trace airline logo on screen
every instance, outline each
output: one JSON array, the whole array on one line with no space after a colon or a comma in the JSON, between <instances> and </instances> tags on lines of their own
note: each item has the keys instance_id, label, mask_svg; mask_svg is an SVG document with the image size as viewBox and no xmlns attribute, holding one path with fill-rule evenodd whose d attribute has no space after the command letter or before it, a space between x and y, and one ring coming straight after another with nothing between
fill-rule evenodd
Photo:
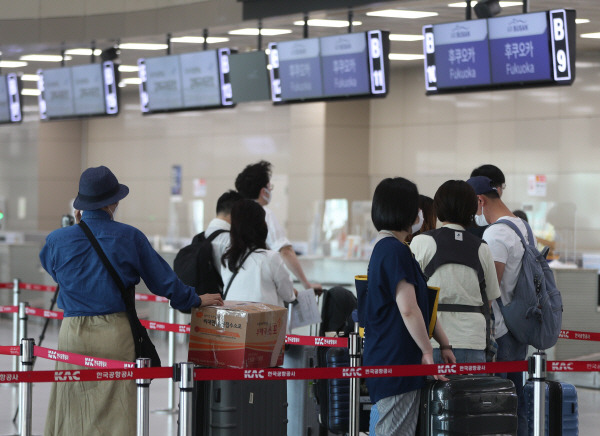
<instances>
[{"instance_id":1,"label":"airline logo on screen","mask_svg":"<svg viewBox=\"0 0 600 436\"><path fill-rule=\"evenodd\" d=\"M371 94L384 94L387 92L386 85L385 68L383 42L382 32L378 30L367 32L367 37L369 52L369 62L371 81Z\"/></svg>"}]
</instances>

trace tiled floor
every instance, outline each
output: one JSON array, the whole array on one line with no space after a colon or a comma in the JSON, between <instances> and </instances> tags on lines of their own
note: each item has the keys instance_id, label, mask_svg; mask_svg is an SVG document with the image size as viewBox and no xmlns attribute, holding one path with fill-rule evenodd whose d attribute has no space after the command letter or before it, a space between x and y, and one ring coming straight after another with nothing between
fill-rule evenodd
<instances>
[{"instance_id":1,"label":"tiled floor","mask_svg":"<svg viewBox=\"0 0 600 436\"><path fill-rule=\"evenodd\" d=\"M168 404L168 380L153 380L150 390L150 436L177 436L177 414L158 413L157 411L166 408ZM600 434L600 390L582 388L578 388L579 404L579 436L595 436ZM4 398L4 406L0 407L0 435L13 435L18 434L17 427L12 422L18 403L18 391L15 386L2 384L0 388L0 398ZM49 383L36 383L33 388L33 435L42 435L43 431L50 387ZM0 319L0 345L12 345L11 321L5 317ZM55 349L58 330L55 325L48 329L43 346ZM53 362L39 358L35 366L35 370L51 370L54 366ZM0 356L0 370L11 370L12 366L11 356ZM35 338L37 344L41 326L38 322L29 326L29 336ZM166 341L155 340L165 365L167 353ZM184 361L187 354L185 345L181 344L177 346L176 361ZM178 404L177 397L174 404Z\"/></svg>"}]
</instances>

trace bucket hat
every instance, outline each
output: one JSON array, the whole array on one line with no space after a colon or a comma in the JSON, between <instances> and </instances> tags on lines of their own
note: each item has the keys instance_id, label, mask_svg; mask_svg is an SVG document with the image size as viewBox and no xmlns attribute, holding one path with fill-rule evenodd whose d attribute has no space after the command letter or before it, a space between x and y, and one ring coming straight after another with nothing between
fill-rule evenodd
<instances>
[{"instance_id":1,"label":"bucket hat","mask_svg":"<svg viewBox=\"0 0 600 436\"><path fill-rule=\"evenodd\" d=\"M78 210L96 210L119 201L128 195L130 189L125 185L119 183L115 175L105 166L87 168L80 177L78 194L72 206Z\"/></svg>"}]
</instances>

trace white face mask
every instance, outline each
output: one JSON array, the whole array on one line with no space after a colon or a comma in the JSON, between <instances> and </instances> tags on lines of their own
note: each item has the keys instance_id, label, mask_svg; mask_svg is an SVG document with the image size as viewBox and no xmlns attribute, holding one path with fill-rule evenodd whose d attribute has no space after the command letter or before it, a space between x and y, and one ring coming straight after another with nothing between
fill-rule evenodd
<instances>
[{"instance_id":1,"label":"white face mask","mask_svg":"<svg viewBox=\"0 0 600 436\"><path fill-rule=\"evenodd\" d=\"M412 225L411 230L412 234L413 234L419 231L421 228L423 224L424 220L423 214L421 209L419 209L418 214L418 221Z\"/></svg>"},{"instance_id":2,"label":"white face mask","mask_svg":"<svg viewBox=\"0 0 600 436\"><path fill-rule=\"evenodd\" d=\"M478 225L476 226L484 227L489 225L483 213L483 207L482 205L481 211L481 215L475 215L474 217L475 223Z\"/></svg>"},{"instance_id":3,"label":"white face mask","mask_svg":"<svg viewBox=\"0 0 600 436\"><path fill-rule=\"evenodd\" d=\"M265 204L269 204L271 200L271 192L268 188L264 188L264 194L260 197L267 203Z\"/></svg>"}]
</instances>

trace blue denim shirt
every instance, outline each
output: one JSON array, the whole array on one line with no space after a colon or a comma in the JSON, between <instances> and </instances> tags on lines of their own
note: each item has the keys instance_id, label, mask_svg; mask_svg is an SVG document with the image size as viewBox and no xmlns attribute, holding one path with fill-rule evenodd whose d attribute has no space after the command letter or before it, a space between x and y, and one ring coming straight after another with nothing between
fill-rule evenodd
<instances>
[{"instance_id":1,"label":"blue denim shirt","mask_svg":"<svg viewBox=\"0 0 600 436\"><path fill-rule=\"evenodd\" d=\"M78 225L69 227L57 229L49 234L40 253L41 264L60 286L57 303L59 308L64 309L64 316L89 316L125 312L125 306L119 289L83 231ZM196 294L194 288L183 284L178 278L166 261L153 249L145 235L134 227L113 221L104 210L83 211L82 219L86 222L126 287L138 284L141 277L150 291L171 300L171 306L177 309L187 310L200 304L199 298Z\"/></svg>"}]
</instances>

